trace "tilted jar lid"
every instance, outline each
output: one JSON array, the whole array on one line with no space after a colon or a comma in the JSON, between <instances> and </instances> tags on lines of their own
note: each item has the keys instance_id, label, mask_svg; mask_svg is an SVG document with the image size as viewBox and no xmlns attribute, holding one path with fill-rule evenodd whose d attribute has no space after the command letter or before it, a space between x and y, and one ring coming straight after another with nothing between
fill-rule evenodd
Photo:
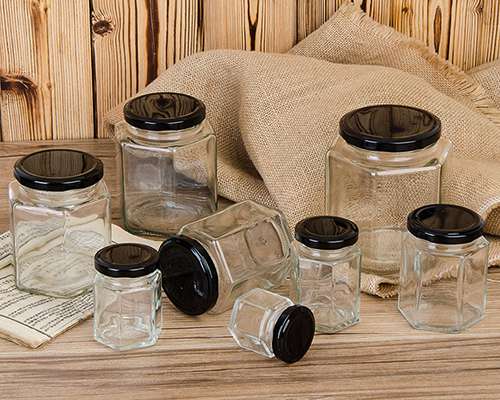
<instances>
[{"instance_id":1,"label":"tilted jar lid","mask_svg":"<svg viewBox=\"0 0 500 400\"><path fill-rule=\"evenodd\" d=\"M158 252L153 248L146 245L134 243L122 243L111 245L103 248L95 254L95 267L97 271L106 276L118 278L132 278L145 276L150 274L158 269L159 257Z\"/></svg>"},{"instance_id":2,"label":"tilted jar lid","mask_svg":"<svg viewBox=\"0 0 500 400\"><path fill-rule=\"evenodd\" d=\"M298 223L295 228L295 236L296 240L308 247L316 249L327 250L334 250L343 248L355 244L358 239L359 231L357 225L353 222L344 218L333 216L316 216L304 219Z\"/></svg>"},{"instance_id":3,"label":"tilted jar lid","mask_svg":"<svg viewBox=\"0 0 500 400\"><path fill-rule=\"evenodd\" d=\"M418 238L431 242L439 244L461 244L468 243L480 237L483 233L484 221L477 213L467 208L456 205L444 204L433 204L421 207L410 213L407 220L407 225L408 231Z\"/></svg>"},{"instance_id":4,"label":"tilted jar lid","mask_svg":"<svg viewBox=\"0 0 500 400\"><path fill-rule=\"evenodd\" d=\"M218 275L216 267L208 252L198 241L182 235L169 237L160 248L160 266L162 273L162 286L168 298L179 310L189 315L199 315L208 311L216 304L218 297Z\"/></svg>"},{"instance_id":5,"label":"tilted jar lid","mask_svg":"<svg viewBox=\"0 0 500 400\"><path fill-rule=\"evenodd\" d=\"M21 185L38 190L54 192L58 192L77 189L82 189L94 185L102 179L104 170L102 161L87 153L78 150L58 149L49 149L30 154L20 159L15 163L14 170L14 177Z\"/></svg>"},{"instance_id":6,"label":"tilted jar lid","mask_svg":"<svg viewBox=\"0 0 500 400\"><path fill-rule=\"evenodd\" d=\"M375 151L392 152L403 152L416 150L424 148L437 142L441 133L441 123L438 117L427 111L413 107L398 105L374 105L351 111L342 117L339 124L340 134L346 142L358 148Z\"/></svg>"},{"instance_id":7,"label":"tilted jar lid","mask_svg":"<svg viewBox=\"0 0 500 400\"><path fill-rule=\"evenodd\" d=\"M299 305L293 305L284 310L278 319L273 330L273 335L272 346L275 357L287 363L293 363L298 361L306 354L310 347L315 333L315 319L311 310L305 306Z\"/></svg>"},{"instance_id":8,"label":"tilted jar lid","mask_svg":"<svg viewBox=\"0 0 500 400\"><path fill-rule=\"evenodd\" d=\"M141 129L155 131L172 131L186 129L190 128L199 124L205 119L205 106L203 102L187 94L164 92L143 95L135 98L127 102L124 107L124 118L126 122L135 127Z\"/></svg>"}]
</instances>

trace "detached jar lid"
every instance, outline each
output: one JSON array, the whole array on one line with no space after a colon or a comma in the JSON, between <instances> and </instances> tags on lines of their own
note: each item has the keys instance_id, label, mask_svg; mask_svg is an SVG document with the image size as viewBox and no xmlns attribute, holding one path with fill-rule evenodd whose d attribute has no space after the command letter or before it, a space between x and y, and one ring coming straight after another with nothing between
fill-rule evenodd
<instances>
[{"instance_id":1,"label":"detached jar lid","mask_svg":"<svg viewBox=\"0 0 500 400\"><path fill-rule=\"evenodd\" d=\"M407 222L408 231L418 238L426 240L430 242L441 244L461 244L468 243L482 236L483 232L484 222L480 216L475 212L467 208L456 205L440 204L433 204L424 206L415 210L409 214Z\"/></svg>"},{"instance_id":2,"label":"detached jar lid","mask_svg":"<svg viewBox=\"0 0 500 400\"><path fill-rule=\"evenodd\" d=\"M155 131L169 131L187 129L200 124L205 118L205 105L199 100L189 95L177 93L162 92L143 95L135 98L126 103L124 107L124 118L126 122L135 127L141 129Z\"/></svg>"},{"instance_id":3,"label":"detached jar lid","mask_svg":"<svg viewBox=\"0 0 500 400\"><path fill-rule=\"evenodd\" d=\"M417 108L399 105L375 105L354 110L343 116L340 121L340 134L346 142L358 148L375 151L394 152L402 152L422 149L437 142L441 133L441 123L438 117L427 111Z\"/></svg>"},{"instance_id":4,"label":"detached jar lid","mask_svg":"<svg viewBox=\"0 0 500 400\"><path fill-rule=\"evenodd\" d=\"M208 311L215 305L218 298L218 277L217 270L212 259L204 247L194 239L179 235L167 239L160 248L160 267L162 271L162 286L170 301L181 311L189 315L199 315Z\"/></svg>"},{"instance_id":5,"label":"detached jar lid","mask_svg":"<svg viewBox=\"0 0 500 400\"><path fill-rule=\"evenodd\" d=\"M50 149L33 153L22 158L15 163L14 170L14 177L21 185L38 190L56 192L85 188L94 185L102 179L103 175L103 165L102 161L87 153L75 150L57 149Z\"/></svg>"},{"instance_id":6,"label":"detached jar lid","mask_svg":"<svg viewBox=\"0 0 500 400\"><path fill-rule=\"evenodd\" d=\"M348 219L334 216L317 216L315 217L307 218L299 222L295 228L295 236L296 240L308 247L316 249L327 250L331 250L340 249L355 244L358 239L359 231L357 225Z\"/></svg>"},{"instance_id":7,"label":"detached jar lid","mask_svg":"<svg viewBox=\"0 0 500 400\"><path fill-rule=\"evenodd\" d=\"M306 354L310 347L314 336L315 328L315 321L314 316L310 309L301 305L293 305L284 310L278 319L273 330L273 337L272 346L275 357L287 363L293 363L298 361Z\"/></svg>"},{"instance_id":8,"label":"detached jar lid","mask_svg":"<svg viewBox=\"0 0 500 400\"><path fill-rule=\"evenodd\" d=\"M158 252L153 248L146 245L133 243L121 243L108 246L98 251L95 255L95 266L96 270L104 275L117 278L132 278L146 276L158 269L159 257Z\"/></svg>"}]
</instances>

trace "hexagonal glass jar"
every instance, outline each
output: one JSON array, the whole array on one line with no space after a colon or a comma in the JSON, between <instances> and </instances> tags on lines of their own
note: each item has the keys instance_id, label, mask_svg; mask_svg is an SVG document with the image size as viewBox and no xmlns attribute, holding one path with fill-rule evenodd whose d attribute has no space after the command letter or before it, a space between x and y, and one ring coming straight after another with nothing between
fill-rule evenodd
<instances>
[{"instance_id":1,"label":"hexagonal glass jar","mask_svg":"<svg viewBox=\"0 0 500 400\"><path fill-rule=\"evenodd\" d=\"M424 206L411 213L408 217L408 231L405 235L403 243L403 263L400 275L400 287L398 303L399 310L413 328L450 333L460 332L481 320L485 313L487 290L488 242L482 235L483 221L474 211L459 206L442 204Z\"/></svg>"},{"instance_id":2,"label":"hexagonal glass jar","mask_svg":"<svg viewBox=\"0 0 500 400\"><path fill-rule=\"evenodd\" d=\"M54 149L33 153L17 161L14 168L15 181L11 182L9 189L11 230L13 242L13 252L17 287L22 290L57 297L72 297L91 289L94 281L94 256L96 251L110 243L111 237L110 212L110 196L103 180L103 163L91 155L77 150Z\"/></svg>"},{"instance_id":3,"label":"hexagonal glass jar","mask_svg":"<svg viewBox=\"0 0 500 400\"><path fill-rule=\"evenodd\" d=\"M183 225L215 212L217 208L216 140L212 129L205 117L205 106L201 101L185 94L173 93L151 93L133 99L124 106L124 122L117 127L116 137L120 145L121 153L122 210L125 229L136 234L167 237L177 232Z\"/></svg>"}]
</instances>

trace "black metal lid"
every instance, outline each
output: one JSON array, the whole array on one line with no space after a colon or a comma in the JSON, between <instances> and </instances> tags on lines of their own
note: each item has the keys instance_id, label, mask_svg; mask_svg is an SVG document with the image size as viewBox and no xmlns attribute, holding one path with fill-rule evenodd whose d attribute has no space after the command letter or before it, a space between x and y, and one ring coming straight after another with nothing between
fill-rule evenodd
<instances>
[{"instance_id":1,"label":"black metal lid","mask_svg":"<svg viewBox=\"0 0 500 400\"><path fill-rule=\"evenodd\" d=\"M205 106L203 102L189 95L178 93L161 92L143 95L135 98L126 103L124 107L124 117L126 122L135 127L142 129L156 131L165 131L180 130L189 128L199 124L205 119Z\"/></svg>"},{"instance_id":2,"label":"black metal lid","mask_svg":"<svg viewBox=\"0 0 500 400\"><path fill-rule=\"evenodd\" d=\"M456 205L442 204L433 204L424 206L415 210L408 215L407 224L408 231L417 237L434 243L443 244L459 244L468 243L483 235L484 220L475 212L467 208Z\"/></svg>"},{"instance_id":3,"label":"black metal lid","mask_svg":"<svg viewBox=\"0 0 500 400\"><path fill-rule=\"evenodd\" d=\"M438 117L427 111L413 107L398 105L375 105L354 110L343 116L340 121L340 134L346 142L356 147L372 151L401 152L416 150L424 148L437 142L441 133L441 123Z\"/></svg>"},{"instance_id":4,"label":"black metal lid","mask_svg":"<svg viewBox=\"0 0 500 400\"><path fill-rule=\"evenodd\" d=\"M102 161L87 153L78 150L58 149L49 149L30 154L20 159L15 163L14 170L14 178L22 185L34 189L46 191L57 192L85 188L95 184L102 179L104 170Z\"/></svg>"},{"instance_id":5,"label":"black metal lid","mask_svg":"<svg viewBox=\"0 0 500 400\"><path fill-rule=\"evenodd\" d=\"M278 319L273 330L273 337L272 346L275 357L287 363L293 363L298 361L306 354L310 347L315 333L315 321L314 316L310 309L301 305L293 305L284 310Z\"/></svg>"},{"instance_id":6,"label":"black metal lid","mask_svg":"<svg viewBox=\"0 0 500 400\"><path fill-rule=\"evenodd\" d=\"M181 235L171 237L164 242L160 248L160 267L162 271L162 286L170 301L181 311L189 315L200 315L210 310L215 304L218 298L218 277L217 270L212 259L204 247L194 239Z\"/></svg>"},{"instance_id":7,"label":"black metal lid","mask_svg":"<svg viewBox=\"0 0 500 400\"><path fill-rule=\"evenodd\" d=\"M355 244L358 239L359 231L357 225L348 219L334 216L317 216L304 219L295 225L295 236L296 240L308 247L317 249L328 250L340 249Z\"/></svg>"},{"instance_id":8,"label":"black metal lid","mask_svg":"<svg viewBox=\"0 0 500 400\"><path fill-rule=\"evenodd\" d=\"M107 276L119 278L132 278L145 276L153 272L158 268L159 256L157 251L153 248L142 244L132 243L121 243L108 246L98 251L95 255L95 267L97 271Z\"/></svg>"}]
</instances>

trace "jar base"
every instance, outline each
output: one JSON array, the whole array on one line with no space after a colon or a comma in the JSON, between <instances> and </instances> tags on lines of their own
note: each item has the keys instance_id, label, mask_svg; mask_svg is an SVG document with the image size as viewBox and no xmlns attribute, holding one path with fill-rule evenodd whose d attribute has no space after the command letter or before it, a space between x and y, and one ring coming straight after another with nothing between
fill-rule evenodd
<instances>
[{"instance_id":1,"label":"jar base","mask_svg":"<svg viewBox=\"0 0 500 400\"><path fill-rule=\"evenodd\" d=\"M388 275L395 274L399 276L401 261L401 253L403 234L403 230L399 228L387 227L374 229L362 230L359 236L359 245L362 250L362 272L377 275Z\"/></svg>"},{"instance_id":2,"label":"jar base","mask_svg":"<svg viewBox=\"0 0 500 400\"><path fill-rule=\"evenodd\" d=\"M138 349L151 346L155 344L159 338L160 330L152 331L146 327L137 325L139 318L130 318L128 319L123 316L117 316L115 323L105 329L94 334L95 340L100 343L115 350L123 351L128 350Z\"/></svg>"},{"instance_id":3,"label":"jar base","mask_svg":"<svg viewBox=\"0 0 500 400\"><path fill-rule=\"evenodd\" d=\"M360 322L360 319L361 318L357 317L352 319L344 321L341 323L334 325L327 325L319 323L316 324L316 328L315 329L317 333L322 333L329 334L338 332L348 328L357 324Z\"/></svg>"}]
</instances>

